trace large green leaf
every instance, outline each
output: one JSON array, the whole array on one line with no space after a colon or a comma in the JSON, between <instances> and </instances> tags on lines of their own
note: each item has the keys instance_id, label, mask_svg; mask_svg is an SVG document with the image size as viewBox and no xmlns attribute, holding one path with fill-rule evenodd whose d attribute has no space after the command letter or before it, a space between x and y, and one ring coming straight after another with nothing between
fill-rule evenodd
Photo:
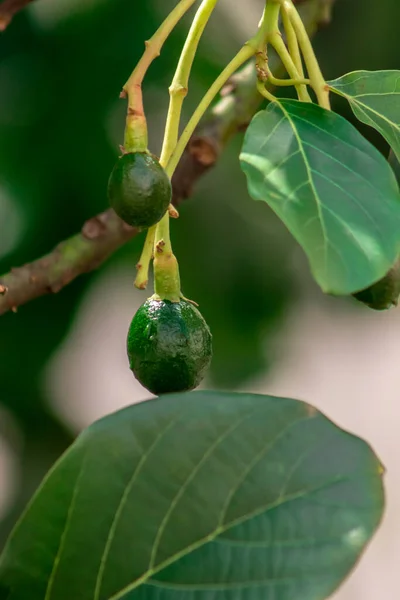
<instances>
[{"instance_id":1,"label":"large green leaf","mask_svg":"<svg viewBox=\"0 0 400 600\"><path fill-rule=\"evenodd\" d=\"M346 295L367 287L384 276L396 259L400 246L400 196L394 174L384 157L345 119L316 105L291 100L270 103L266 109L255 116L247 130L241 155L241 166L247 177L249 192L254 199L266 201L282 220L303 248L308 256L314 277L325 292Z\"/></svg>"},{"instance_id":2,"label":"large green leaf","mask_svg":"<svg viewBox=\"0 0 400 600\"><path fill-rule=\"evenodd\" d=\"M400 71L394 70L386 70L382 71L357 71L349 73L335 80L328 83L331 90L343 96L348 100L355 115L359 120L379 131L393 149L398 159L400 159Z\"/></svg>"},{"instance_id":3,"label":"large green leaf","mask_svg":"<svg viewBox=\"0 0 400 600\"><path fill-rule=\"evenodd\" d=\"M400 182L400 163L393 150L394 149L390 149L389 155L388 157L388 161L395 175L398 185Z\"/></svg>"},{"instance_id":4,"label":"large green leaf","mask_svg":"<svg viewBox=\"0 0 400 600\"><path fill-rule=\"evenodd\" d=\"M0 562L0 587L6 600L177 600L181 598L239 600L320 600L331 594L352 568L380 522L383 504L380 462L366 443L342 430L309 405L299 401L257 395L208 392L195 392L165 397L130 407L98 422L81 435L46 478L10 538Z\"/></svg>"}]
</instances>

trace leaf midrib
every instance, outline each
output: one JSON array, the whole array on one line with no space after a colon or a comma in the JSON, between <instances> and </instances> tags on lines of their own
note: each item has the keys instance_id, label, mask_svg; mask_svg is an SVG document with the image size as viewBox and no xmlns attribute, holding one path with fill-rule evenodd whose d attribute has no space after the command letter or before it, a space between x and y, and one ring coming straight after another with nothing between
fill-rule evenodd
<instances>
[{"instance_id":1,"label":"leaf midrib","mask_svg":"<svg viewBox=\"0 0 400 600\"><path fill-rule=\"evenodd\" d=\"M210 591L214 590L219 591L223 591L227 589L234 590L244 588L249 588L282 584L291 584L299 581L299 577L293 576L291 577L272 577L264 580L248 581L240 581L228 583L216 583L214 582L202 584L203 583L197 584L157 581L151 579L146 581L145 585L164 589L168 589L176 591L193 591L206 590ZM307 579L320 579L322 575L309 572L307 574Z\"/></svg>"},{"instance_id":2,"label":"leaf midrib","mask_svg":"<svg viewBox=\"0 0 400 600\"><path fill-rule=\"evenodd\" d=\"M400 95L400 92L386 93L382 94L378 93L372 93L360 95L361 94L352 95L337 87L328 84L331 90L337 93L348 100L351 105L353 104L357 106L358 108L361 107L365 110L369 111L376 116L385 121L391 126L400 131L400 124L394 122L381 113L377 111L364 102L358 100L359 97L372 96L395 95Z\"/></svg>"},{"instance_id":3,"label":"leaf midrib","mask_svg":"<svg viewBox=\"0 0 400 600\"><path fill-rule=\"evenodd\" d=\"M325 223L321 207L321 202L312 177L311 174L311 170L301 137L300 137L294 122L288 110L287 111L282 103L278 101L277 103L288 120L299 147L303 159L307 174L307 180L312 190L321 226L324 243L323 242L324 256L324 264L325 278L327 275L327 243L328 237Z\"/></svg>"}]
</instances>

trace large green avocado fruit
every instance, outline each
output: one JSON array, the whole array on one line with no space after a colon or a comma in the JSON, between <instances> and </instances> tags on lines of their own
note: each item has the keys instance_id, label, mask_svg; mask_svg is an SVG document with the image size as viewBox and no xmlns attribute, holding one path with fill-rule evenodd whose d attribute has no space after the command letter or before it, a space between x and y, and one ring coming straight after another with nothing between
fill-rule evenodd
<instances>
[{"instance_id":1,"label":"large green avocado fruit","mask_svg":"<svg viewBox=\"0 0 400 600\"><path fill-rule=\"evenodd\" d=\"M208 326L198 309L188 301L182 299L179 303L153 298L148 299L139 309L132 320L128 334L127 347L131 370L142 385L155 395L191 390L198 386L211 362L212 352L212 336Z\"/></svg>"},{"instance_id":2,"label":"large green avocado fruit","mask_svg":"<svg viewBox=\"0 0 400 600\"><path fill-rule=\"evenodd\" d=\"M119 158L110 175L108 186L109 203L120 218L133 227L147 228L157 223L164 215L171 201L172 194L171 183L166 173L156 158L148 153L138 152L124 154Z\"/></svg>"}]
</instances>

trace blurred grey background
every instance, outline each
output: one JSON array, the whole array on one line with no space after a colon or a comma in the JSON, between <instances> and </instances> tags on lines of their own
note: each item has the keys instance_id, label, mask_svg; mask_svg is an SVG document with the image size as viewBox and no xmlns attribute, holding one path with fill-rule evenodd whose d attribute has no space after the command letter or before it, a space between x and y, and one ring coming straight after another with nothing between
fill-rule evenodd
<instances>
[{"instance_id":1,"label":"blurred grey background","mask_svg":"<svg viewBox=\"0 0 400 600\"><path fill-rule=\"evenodd\" d=\"M400 556L398 439L400 371L398 367L398 340L400 336L400 311L375 313L351 300L325 297L312 281L304 254L266 205L250 200L237 162L241 138L236 136L216 168L200 182L192 199L180 206L181 219L172 223L173 245L180 262L184 294L198 302L213 331L215 354L212 369L203 387L262 392L308 400L343 427L369 440L385 465L388 504L385 522L351 579L336 596L337 600L396 599L398 583L396 557ZM174 5L176 0L39 0L19 15L0 38L0 273L37 257L80 229L84 220L107 207L106 184L123 136L125 102L118 100L119 91L142 52L143 42ZM140 235L94 273L80 278L57 296L44 298L0 318L0 548L19 513L49 467L81 429L99 417L149 396L128 371L125 349L126 332L133 313L147 296L133 287L134 268L144 239ZM332 25L320 32L314 42L327 80L355 69L399 69L398 32L400 5L397 0L337 0ZM257 26L264 0L220 0L196 60L185 110L185 118L218 73ZM145 84L145 99L151 134L151 150L159 152L168 101L167 89L183 43L188 22L186 18L168 42L160 59L152 66ZM371 129L358 127L386 155L386 145ZM335 108L354 121L345 104L335 100ZM206 250L200 254L196 248L202 242Z\"/></svg>"}]
</instances>

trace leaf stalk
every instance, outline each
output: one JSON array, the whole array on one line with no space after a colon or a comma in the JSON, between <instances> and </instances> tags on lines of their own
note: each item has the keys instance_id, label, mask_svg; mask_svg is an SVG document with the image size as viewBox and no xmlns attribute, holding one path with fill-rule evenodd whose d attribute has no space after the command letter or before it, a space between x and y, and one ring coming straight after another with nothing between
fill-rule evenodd
<instances>
[{"instance_id":1,"label":"leaf stalk","mask_svg":"<svg viewBox=\"0 0 400 600\"><path fill-rule=\"evenodd\" d=\"M293 0L273 0L279 2L282 8L282 12L285 13L292 26L298 41L298 43L304 58L311 84L317 97L318 102L321 107L330 110L329 89L321 71L318 61L316 57L308 34L301 18L292 1Z\"/></svg>"}]
</instances>

